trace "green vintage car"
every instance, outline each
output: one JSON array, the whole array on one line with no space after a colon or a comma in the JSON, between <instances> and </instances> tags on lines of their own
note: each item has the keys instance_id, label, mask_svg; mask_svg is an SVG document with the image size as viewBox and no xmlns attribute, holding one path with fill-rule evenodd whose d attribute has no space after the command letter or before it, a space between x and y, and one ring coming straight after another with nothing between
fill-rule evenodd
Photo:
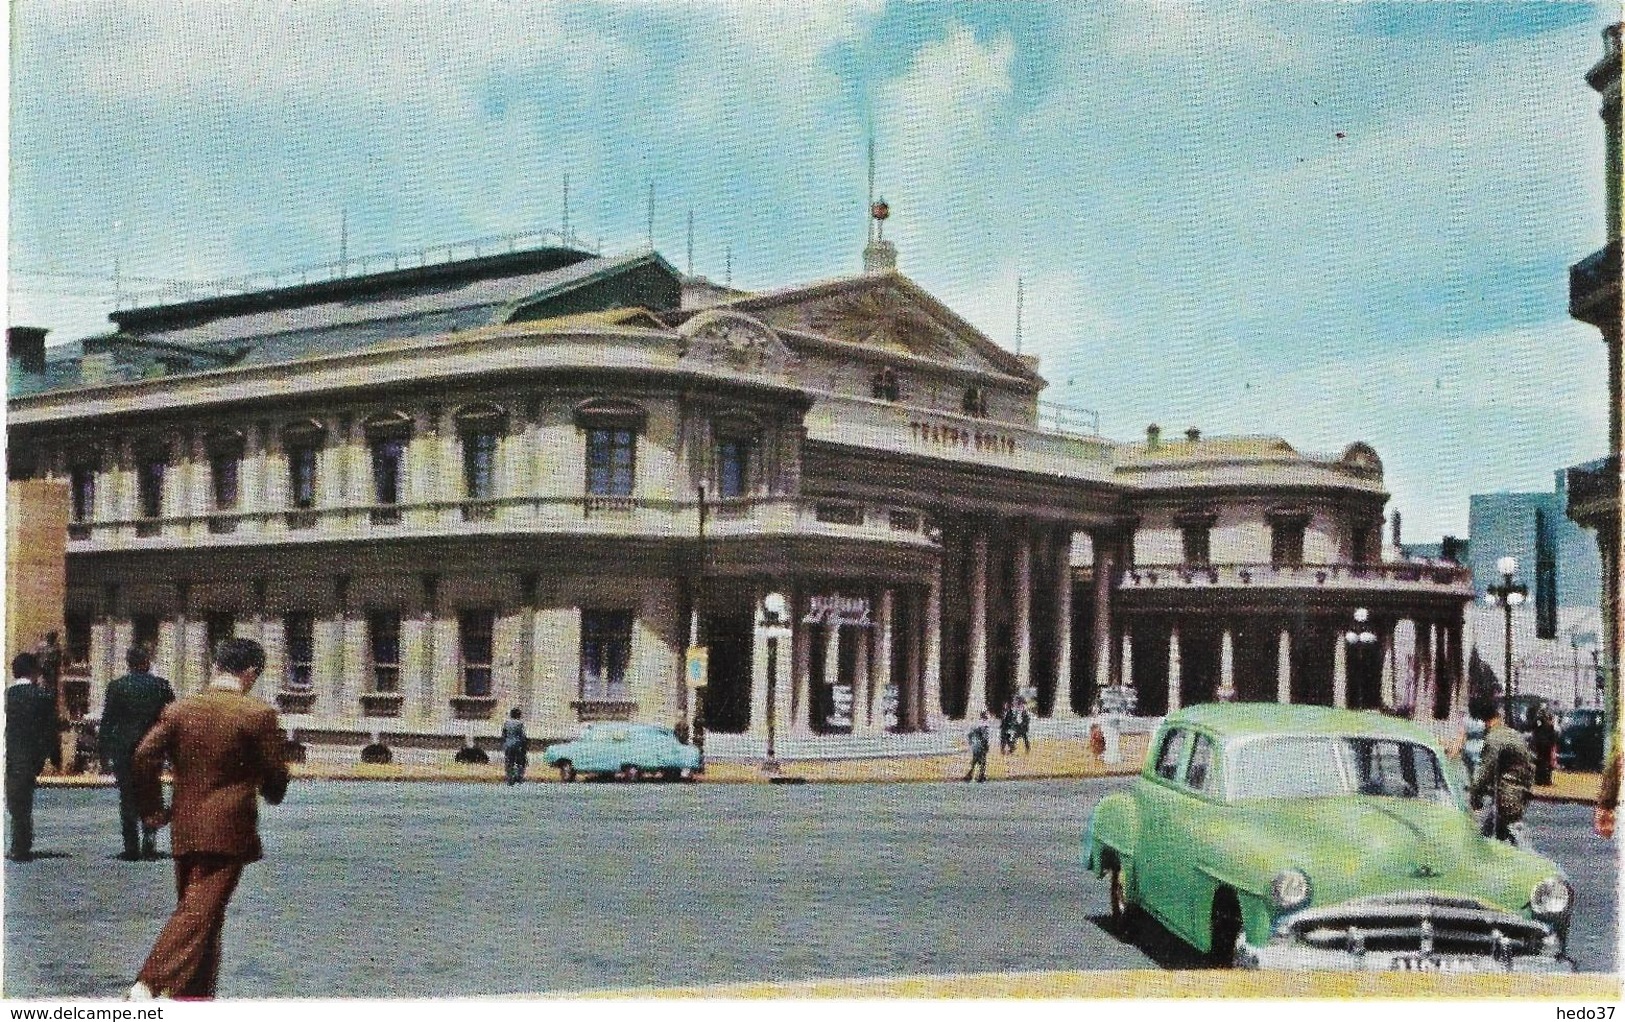
<instances>
[{"instance_id":1,"label":"green vintage car","mask_svg":"<svg viewBox=\"0 0 1625 1022\"><path fill-rule=\"evenodd\" d=\"M1540 855L1483 837L1433 737L1410 722L1371 712L1276 704L1204 704L1172 714L1155 733L1144 768L1129 790L1108 795L1097 806L1084 833L1083 854L1088 869L1109 880L1113 922L1126 931L1141 908L1215 963L1264 968L1473 971L1572 971L1564 952L1573 892L1561 869Z\"/></svg>"}]
</instances>

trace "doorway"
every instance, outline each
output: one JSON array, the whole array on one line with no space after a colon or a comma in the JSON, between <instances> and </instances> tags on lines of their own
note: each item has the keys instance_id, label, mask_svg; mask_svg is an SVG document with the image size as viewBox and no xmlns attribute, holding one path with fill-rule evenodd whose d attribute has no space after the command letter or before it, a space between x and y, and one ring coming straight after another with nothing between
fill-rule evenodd
<instances>
[{"instance_id":1,"label":"doorway","mask_svg":"<svg viewBox=\"0 0 1625 1022\"><path fill-rule=\"evenodd\" d=\"M709 648L708 681L703 710L707 730L723 733L742 733L747 730L750 720L754 621L750 610L737 612L704 614L701 620L702 640Z\"/></svg>"}]
</instances>

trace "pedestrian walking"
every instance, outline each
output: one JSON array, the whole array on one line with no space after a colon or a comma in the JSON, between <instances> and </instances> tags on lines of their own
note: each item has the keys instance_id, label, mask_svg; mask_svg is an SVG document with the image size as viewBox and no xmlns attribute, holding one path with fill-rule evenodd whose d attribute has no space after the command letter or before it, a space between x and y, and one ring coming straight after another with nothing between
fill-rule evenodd
<instances>
[{"instance_id":1,"label":"pedestrian walking","mask_svg":"<svg viewBox=\"0 0 1625 1022\"><path fill-rule=\"evenodd\" d=\"M978 721L970 729L967 736L971 759L970 766L963 780L970 783L974 773L978 782L985 781L986 768L990 739L989 731L990 719L988 711L982 710Z\"/></svg>"},{"instance_id":2,"label":"pedestrian walking","mask_svg":"<svg viewBox=\"0 0 1625 1022\"><path fill-rule=\"evenodd\" d=\"M1534 726L1531 737L1534 759L1534 784L1541 786L1549 786L1552 782L1552 775L1559 735L1550 708L1541 705L1536 713Z\"/></svg>"},{"instance_id":3,"label":"pedestrian walking","mask_svg":"<svg viewBox=\"0 0 1625 1022\"><path fill-rule=\"evenodd\" d=\"M528 741L522 721L521 708L515 707L511 711L508 719L502 725L502 741L505 764L505 780L508 785L515 785L523 781L527 765Z\"/></svg>"},{"instance_id":4,"label":"pedestrian walking","mask_svg":"<svg viewBox=\"0 0 1625 1022\"><path fill-rule=\"evenodd\" d=\"M1017 725L1017 716L1014 703L1008 701L1004 704L1000 719L1000 746L1002 755L1007 755L1014 752L1015 747L1015 736Z\"/></svg>"},{"instance_id":5,"label":"pedestrian walking","mask_svg":"<svg viewBox=\"0 0 1625 1022\"><path fill-rule=\"evenodd\" d=\"M159 935L128 996L133 1000L162 996L203 999L215 996L226 908L244 867L264 855L257 831L257 795L274 805L283 801L289 778L275 709L248 694L265 667L264 649L255 641L236 637L220 643L214 655L214 674L204 692L169 704L135 751L133 766L138 805L144 821L154 829L170 823L177 889L177 908ZM165 810L160 775L166 758L173 767L172 805Z\"/></svg>"},{"instance_id":6,"label":"pedestrian walking","mask_svg":"<svg viewBox=\"0 0 1625 1022\"><path fill-rule=\"evenodd\" d=\"M36 683L40 664L33 653L20 653L12 661L12 682L5 694L5 734L6 806L11 828L7 858L24 863L33 858L33 801L38 776L49 756L51 745L57 740L55 706Z\"/></svg>"},{"instance_id":7,"label":"pedestrian walking","mask_svg":"<svg viewBox=\"0 0 1625 1022\"><path fill-rule=\"evenodd\" d=\"M1478 811L1488 794L1490 805L1482 824L1484 835L1511 842L1515 842L1513 826L1521 822L1529 799L1534 773L1534 758L1522 735L1503 723L1498 701L1486 696L1473 714L1486 722L1487 731L1481 759L1470 790L1472 808Z\"/></svg>"},{"instance_id":8,"label":"pedestrian walking","mask_svg":"<svg viewBox=\"0 0 1625 1022\"><path fill-rule=\"evenodd\" d=\"M1011 742L1011 751L1014 752L1015 738L1019 738L1023 745L1023 754L1031 754L1030 735L1031 716L1025 699L1023 698L1017 701L1014 735Z\"/></svg>"},{"instance_id":9,"label":"pedestrian walking","mask_svg":"<svg viewBox=\"0 0 1625 1022\"><path fill-rule=\"evenodd\" d=\"M123 850L120 857L127 861L156 858L155 832L143 822L137 808L132 766L136 747L158 719L164 707L175 700L169 680L151 674L151 654L143 646L131 646L126 655L127 673L109 684L106 694L99 738L99 752L110 764L117 785Z\"/></svg>"}]
</instances>

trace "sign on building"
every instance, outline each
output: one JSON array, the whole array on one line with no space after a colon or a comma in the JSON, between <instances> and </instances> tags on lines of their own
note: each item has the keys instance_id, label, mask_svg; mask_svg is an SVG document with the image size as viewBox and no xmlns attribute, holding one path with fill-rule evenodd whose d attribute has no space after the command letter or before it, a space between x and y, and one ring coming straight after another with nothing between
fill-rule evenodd
<instances>
[{"instance_id":1,"label":"sign on building","mask_svg":"<svg viewBox=\"0 0 1625 1022\"><path fill-rule=\"evenodd\" d=\"M870 602L867 597L829 596L811 596L808 611L803 618L803 624L849 625L863 627L872 626Z\"/></svg>"}]
</instances>

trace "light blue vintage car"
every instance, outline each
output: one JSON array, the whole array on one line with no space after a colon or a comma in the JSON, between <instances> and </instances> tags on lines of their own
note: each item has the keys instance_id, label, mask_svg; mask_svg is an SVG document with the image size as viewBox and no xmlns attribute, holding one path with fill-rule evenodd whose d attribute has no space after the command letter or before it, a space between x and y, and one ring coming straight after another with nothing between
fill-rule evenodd
<instances>
[{"instance_id":1,"label":"light blue vintage car","mask_svg":"<svg viewBox=\"0 0 1625 1022\"><path fill-rule=\"evenodd\" d=\"M691 776L703 769L700 749L681 742L670 728L651 725L616 723L599 723L587 726L579 738L547 747L544 754L547 764L558 769L561 781L571 781L580 776L612 776L631 781L647 776L658 776L667 780L677 780Z\"/></svg>"}]
</instances>

